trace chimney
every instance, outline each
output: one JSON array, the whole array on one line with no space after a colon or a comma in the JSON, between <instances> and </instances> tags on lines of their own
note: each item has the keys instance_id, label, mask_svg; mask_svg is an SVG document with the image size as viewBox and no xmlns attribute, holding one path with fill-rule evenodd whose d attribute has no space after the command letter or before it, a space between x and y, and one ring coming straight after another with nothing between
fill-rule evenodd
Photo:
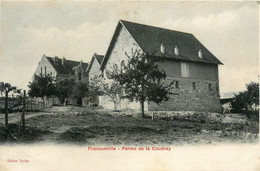
<instances>
[{"instance_id":1,"label":"chimney","mask_svg":"<svg viewBox=\"0 0 260 171\"><path fill-rule=\"evenodd\" d=\"M82 66L83 61L81 59L80 64L81 68Z\"/></svg>"},{"instance_id":2,"label":"chimney","mask_svg":"<svg viewBox=\"0 0 260 171\"><path fill-rule=\"evenodd\" d=\"M199 49L198 54L199 58L203 58L202 52L201 49Z\"/></svg>"},{"instance_id":3,"label":"chimney","mask_svg":"<svg viewBox=\"0 0 260 171\"><path fill-rule=\"evenodd\" d=\"M160 49L161 53L164 54L165 54L165 48L163 44L161 44Z\"/></svg>"},{"instance_id":4,"label":"chimney","mask_svg":"<svg viewBox=\"0 0 260 171\"><path fill-rule=\"evenodd\" d=\"M57 64L58 62L58 58L59 60L58 56L55 56L54 59L54 64Z\"/></svg>"},{"instance_id":5,"label":"chimney","mask_svg":"<svg viewBox=\"0 0 260 171\"><path fill-rule=\"evenodd\" d=\"M65 66L65 60L66 60L64 56L62 59L62 65Z\"/></svg>"},{"instance_id":6,"label":"chimney","mask_svg":"<svg viewBox=\"0 0 260 171\"><path fill-rule=\"evenodd\" d=\"M177 46L175 46L174 51L175 55L179 55L179 50Z\"/></svg>"}]
</instances>

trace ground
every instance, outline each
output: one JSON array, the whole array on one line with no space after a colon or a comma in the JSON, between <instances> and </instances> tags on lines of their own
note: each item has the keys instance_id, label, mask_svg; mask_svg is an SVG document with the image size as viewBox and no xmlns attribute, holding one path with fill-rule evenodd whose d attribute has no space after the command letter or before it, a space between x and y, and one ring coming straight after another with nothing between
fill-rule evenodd
<instances>
[{"instance_id":1,"label":"ground","mask_svg":"<svg viewBox=\"0 0 260 171\"><path fill-rule=\"evenodd\" d=\"M9 128L11 133L6 142L4 136L4 114L0 114L0 143L69 143L78 144L99 145L103 144L108 145L154 145L158 144L169 145L200 144L238 143L254 143L258 142L258 122L244 118L243 116L235 117L231 115L219 118L220 115L216 114L209 117L204 114L182 115L170 116L164 117L160 116L154 117L153 121L151 117L141 118L136 112L120 115L123 113L109 111L99 110L86 107L73 107L75 106L59 107L58 106L49 108L37 113L26 113L26 128L24 132L19 131L19 122L20 114L9 114L10 118L10 123ZM239 122L234 122L231 120L239 120Z\"/></svg>"}]
</instances>

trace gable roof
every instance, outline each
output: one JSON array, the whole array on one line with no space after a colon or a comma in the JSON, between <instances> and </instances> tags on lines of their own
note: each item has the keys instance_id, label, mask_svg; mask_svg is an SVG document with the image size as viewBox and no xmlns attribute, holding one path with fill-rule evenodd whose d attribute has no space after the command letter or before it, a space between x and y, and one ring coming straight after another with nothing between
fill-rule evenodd
<instances>
[{"instance_id":1,"label":"gable roof","mask_svg":"<svg viewBox=\"0 0 260 171\"><path fill-rule=\"evenodd\" d=\"M74 61L65 59L65 65L62 65L62 59L58 58L59 57L51 57L45 56L54 68L59 74L74 74L73 67L77 66L81 63L78 61ZM86 70L88 66L88 63L86 63L82 62L82 66L84 70ZM57 62L54 62L54 59L56 58Z\"/></svg>"},{"instance_id":2,"label":"gable roof","mask_svg":"<svg viewBox=\"0 0 260 171\"><path fill-rule=\"evenodd\" d=\"M150 55L171 59L199 62L214 64L222 64L207 48L202 45L199 41L193 34L176 31L157 27L140 24L127 21L121 19L118 24L113 37L111 41L107 52L104 60L101 67L103 68L106 62L109 57L114 45L115 45L116 39L122 27L126 28L126 30L130 33L133 38L143 51L144 51ZM165 48L165 54L160 53L160 47L162 43ZM179 50L179 55L175 55L174 50L175 45ZM203 54L203 58L198 57L198 51L201 50Z\"/></svg>"},{"instance_id":3,"label":"gable roof","mask_svg":"<svg viewBox=\"0 0 260 171\"><path fill-rule=\"evenodd\" d=\"M96 54L95 56L100 65L101 65L102 62L104 57L103 55L98 55Z\"/></svg>"},{"instance_id":4,"label":"gable roof","mask_svg":"<svg viewBox=\"0 0 260 171\"><path fill-rule=\"evenodd\" d=\"M99 55L95 53L92 57L90 62L87 68L86 72L89 72L92 66L95 59L96 58L100 66L102 62L104 57L103 55Z\"/></svg>"}]
</instances>

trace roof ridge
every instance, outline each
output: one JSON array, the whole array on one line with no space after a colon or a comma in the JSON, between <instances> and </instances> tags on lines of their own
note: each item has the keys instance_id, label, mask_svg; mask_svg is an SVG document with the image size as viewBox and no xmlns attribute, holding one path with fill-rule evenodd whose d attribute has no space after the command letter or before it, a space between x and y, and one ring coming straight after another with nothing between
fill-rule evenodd
<instances>
[{"instance_id":1,"label":"roof ridge","mask_svg":"<svg viewBox=\"0 0 260 171\"><path fill-rule=\"evenodd\" d=\"M77 62L81 62L79 61L78 61L67 59L65 57L66 61ZM46 57L54 59L52 58L56 58L55 57L47 56L45 54ZM63 59L57 56L61 61ZM86 62L82 61L84 63L88 64L88 62Z\"/></svg>"},{"instance_id":2,"label":"roof ridge","mask_svg":"<svg viewBox=\"0 0 260 171\"><path fill-rule=\"evenodd\" d=\"M157 26L155 26L144 24L134 22L120 19L119 21L123 22L127 22L128 23L140 25L148 27L154 27L152 28L162 29L175 32L186 34L193 35L192 33L179 31L178 30L174 30L170 29Z\"/></svg>"},{"instance_id":3,"label":"roof ridge","mask_svg":"<svg viewBox=\"0 0 260 171\"><path fill-rule=\"evenodd\" d=\"M95 54L93 55L100 56L105 56L103 55Z\"/></svg>"}]
</instances>

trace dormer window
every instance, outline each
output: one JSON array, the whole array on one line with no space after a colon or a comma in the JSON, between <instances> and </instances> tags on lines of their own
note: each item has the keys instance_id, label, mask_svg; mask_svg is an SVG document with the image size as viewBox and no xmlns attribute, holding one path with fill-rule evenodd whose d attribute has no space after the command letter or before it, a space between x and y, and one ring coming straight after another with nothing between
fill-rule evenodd
<instances>
[{"instance_id":1,"label":"dormer window","mask_svg":"<svg viewBox=\"0 0 260 171\"><path fill-rule=\"evenodd\" d=\"M165 48L163 44L161 44L160 49L161 53L164 54L165 54Z\"/></svg>"},{"instance_id":2,"label":"dormer window","mask_svg":"<svg viewBox=\"0 0 260 171\"><path fill-rule=\"evenodd\" d=\"M199 49L198 54L199 58L203 58L203 55L201 49Z\"/></svg>"},{"instance_id":3,"label":"dormer window","mask_svg":"<svg viewBox=\"0 0 260 171\"><path fill-rule=\"evenodd\" d=\"M179 55L179 50L177 46L175 46L174 51L175 55Z\"/></svg>"}]
</instances>

